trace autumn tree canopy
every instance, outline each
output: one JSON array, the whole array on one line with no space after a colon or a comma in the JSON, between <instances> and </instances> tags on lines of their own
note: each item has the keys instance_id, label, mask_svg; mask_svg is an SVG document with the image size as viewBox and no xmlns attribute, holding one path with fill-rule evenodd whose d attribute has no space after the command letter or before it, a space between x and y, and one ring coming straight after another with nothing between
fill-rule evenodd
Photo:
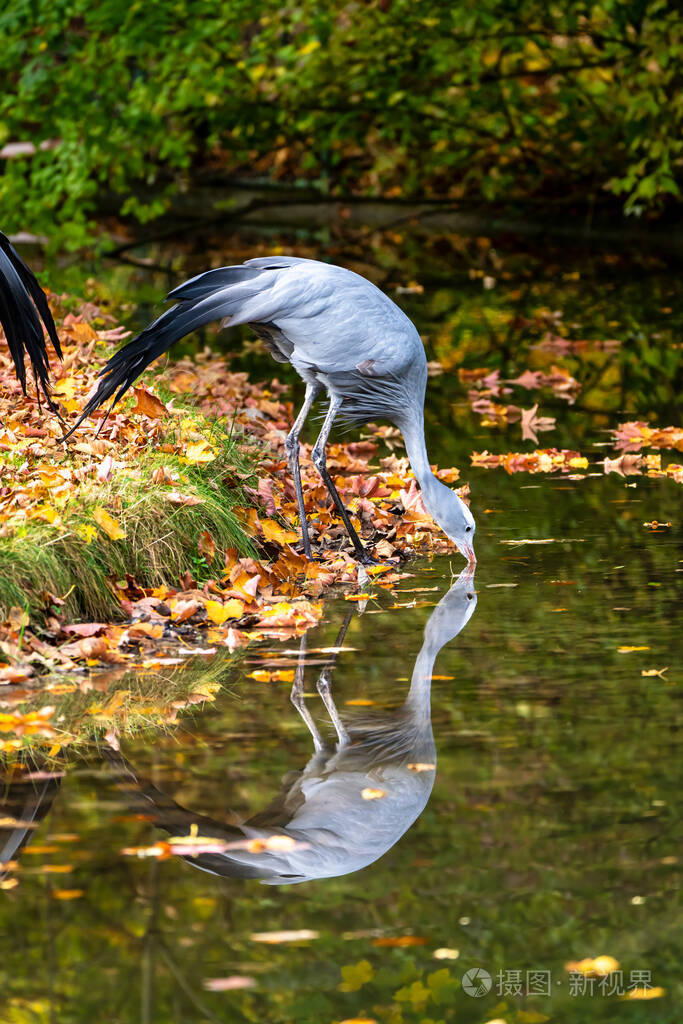
<instances>
[{"instance_id":1,"label":"autumn tree canopy","mask_svg":"<svg viewBox=\"0 0 683 1024\"><path fill-rule=\"evenodd\" d=\"M606 0L602 4L572 3L553 7L535 0L512 4L398 0L361 3L265 0L256 8L246 0L217 5L206 0L157 0L152 4L123 5L117 0L53 2L49 0L16 0L1 16L0 73L5 84L0 97L0 148L6 156L0 181L0 210L5 230L36 230L75 245L84 242L86 223L103 194L116 197L122 213L144 220L164 212L173 196L207 175L303 182L327 194L441 198L454 201L560 207L609 201L635 214L655 214L678 200L681 157L681 94L675 85L683 51L676 5L666 0ZM35 145L34 155L17 155L17 142Z\"/></svg>"}]
</instances>

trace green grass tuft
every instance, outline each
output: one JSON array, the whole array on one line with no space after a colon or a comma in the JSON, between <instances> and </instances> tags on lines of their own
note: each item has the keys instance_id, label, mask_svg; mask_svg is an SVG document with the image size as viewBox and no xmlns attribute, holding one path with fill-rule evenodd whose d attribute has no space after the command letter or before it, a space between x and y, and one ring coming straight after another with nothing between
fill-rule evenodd
<instances>
[{"instance_id":1,"label":"green grass tuft","mask_svg":"<svg viewBox=\"0 0 683 1024\"><path fill-rule=\"evenodd\" d=\"M208 438L217 457L203 465L187 465L176 455L163 453L157 445L141 453L134 472L115 470L109 483L89 480L79 485L59 513L59 521L53 524L34 519L9 528L0 539L0 616L7 618L10 607L17 606L40 618L50 604L48 593L65 601L60 611L69 618L110 619L121 615L115 584L129 574L142 586L177 585L187 571L199 582L220 575L226 548L236 548L241 554L254 554L253 546L233 509L250 503L241 486L252 478L255 456L245 452L219 422L211 423L195 411L187 412L202 435ZM105 509L125 532L125 538L113 541L94 523L95 508ZM214 561L209 565L198 549L199 537L206 531L217 547ZM182 478L171 486L153 482L155 471L164 468ZM172 490L199 500L197 505L176 505L167 499ZM164 439L171 444L178 440L171 432Z\"/></svg>"}]
</instances>

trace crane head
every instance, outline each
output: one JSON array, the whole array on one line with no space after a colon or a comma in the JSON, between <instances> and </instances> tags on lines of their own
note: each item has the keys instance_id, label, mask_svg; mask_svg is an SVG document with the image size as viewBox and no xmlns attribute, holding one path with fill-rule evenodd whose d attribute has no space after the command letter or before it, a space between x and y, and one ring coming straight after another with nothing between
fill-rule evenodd
<instances>
[{"instance_id":1,"label":"crane head","mask_svg":"<svg viewBox=\"0 0 683 1024\"><path fill-rule=\"evenodd\" d=\"M467 560L470 565L474 565L476 561L473 545L473 540L476 527L474 518L465 502L451 489L439 482L439 487L429 497L423 492L428 510L434 519Z\"/></svg>"}]
</instances>

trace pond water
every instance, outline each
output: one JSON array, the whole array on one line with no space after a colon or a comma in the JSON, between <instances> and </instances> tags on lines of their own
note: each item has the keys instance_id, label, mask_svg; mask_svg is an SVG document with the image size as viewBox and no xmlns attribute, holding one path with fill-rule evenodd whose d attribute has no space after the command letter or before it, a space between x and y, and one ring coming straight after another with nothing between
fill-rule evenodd
<instances>
[{"instance_id":1,"label":"pond water","mask_svg":"<svg viewBox=\"0 0 683 1024\"><path fill-rule=\"evenodd\" d=\"M540 410L558 423L538 444L581 450L590 467L564 476L468 468L471 451L533 451L516 424L491 428L470 410L454 371L432 380L427 428L434 460L461 468L478 522L476 576L463 576L460 556L410 564L411 577L359 607L338 595L326 602L323 623L300 641L258 643L237 654L217 653L209 672L221 685L214 702L184 714L172 730L122 738L120 756L101 744L64 760L62 778L5 787L3 815L33 822L17 855L19 885L1 894L3 1022L116 1022L407 1022L675 1021L680 993L677 905L679 772L675 746L680 674L681 486L667 479L602 472L609 426L639 417L663 427L674 421L672 276L657 262L622 268L619 257L570 256L561 270L537 256L497 256L498 270L470 242L443 252L443 242L420 267L415 242L397 271L379 244L363 257L381 279L425 288L398 296L429 340L430 356L446 362L457 346L465 365L498 368L505 379L543 363L536 344L549 331L575 339L620 340L618 351L592 346L562 356L583 387L574 406L543 392ZM120 852L194 833L208 848L194 857L143 858ZM567 963L601 955L614 957L620 966L604 979L569 972ZM291 682L259 682L251 673L264 665L296 671L294 702ZM126 288L163 290L159 272L126 271ZM240 362L265 378L273 366L247 352ZM120 270L104 271L98 287L123 288ZM196 251L175 275L202 267ZM347 730L353 743L337 752L334 742ZM1 838L17 844L17 831L6 826ZM626 999L633 988L657 998ZM207 839L236 845L215 851Z\"/></svg>"}]
</instances>

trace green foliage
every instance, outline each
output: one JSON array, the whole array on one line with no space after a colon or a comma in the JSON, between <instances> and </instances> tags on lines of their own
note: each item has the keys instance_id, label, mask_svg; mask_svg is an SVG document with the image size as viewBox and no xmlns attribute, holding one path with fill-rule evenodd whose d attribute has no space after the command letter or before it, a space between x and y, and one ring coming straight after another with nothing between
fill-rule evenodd
<instances>
[{"instance_id":1,"label":"green foliage","mask_svg":"<svg viewBox=\"0 0 683 1024\"><path fill-rule=\"evenodd\" d=\"M596 199L606 189L620 195L631 212L655 211L679 194L682 98L675 81L683 50L675 4L669 0L607 0L601 4L574 3L552 7L535 0L509 5L394 0L351 6L335 2L265 0L256 8L246 0L217 5L206 0L158 0L151 4L77 0L17 0L0 14L0 73L5 84L0 99L0 142L60 140L32 157L7 160L0 184L0 208L4 230L26 229L59 235L59 245L83 244L88 222L102 193L119 198L120 212L143 221L163 213L174 193L187 188L199 171L261 175L306 182L330 194L413 195L488 201Z\"/></svg>"}]
</instances>

